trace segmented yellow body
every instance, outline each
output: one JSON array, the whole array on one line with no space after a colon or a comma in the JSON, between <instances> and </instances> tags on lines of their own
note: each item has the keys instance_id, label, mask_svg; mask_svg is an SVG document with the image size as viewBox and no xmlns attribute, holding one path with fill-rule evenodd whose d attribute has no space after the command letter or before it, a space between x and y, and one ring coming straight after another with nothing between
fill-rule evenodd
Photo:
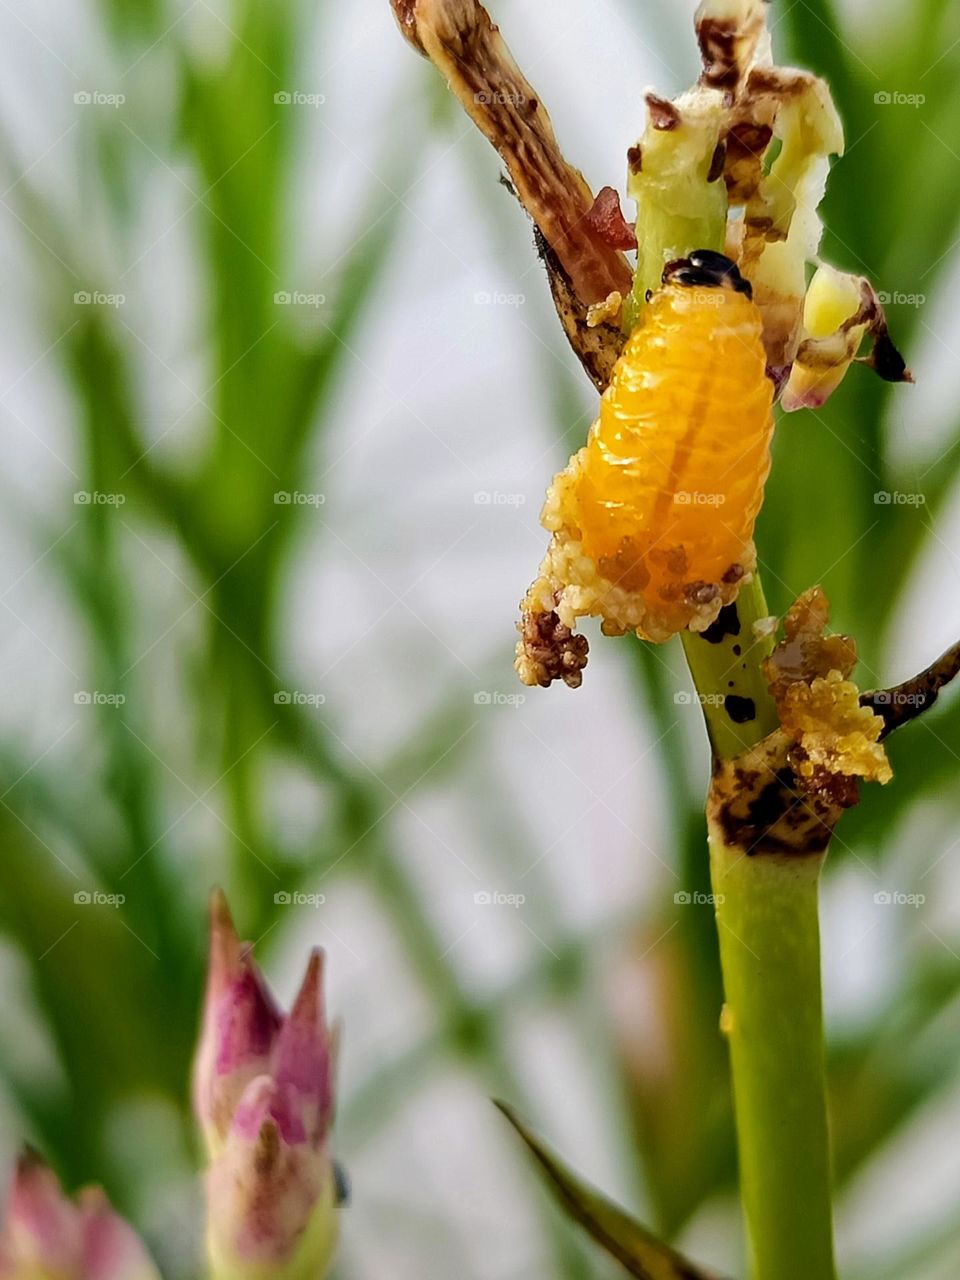
<instances>
[{"instance_id":1,"label":"segmented yellow body","mask_svg":"<svg viewBox=\"0 0 960 1280\"><path fill-rule=\"evenodd\" d=\"M691 606L714 599L721 584L732 584L754 567L753 531L770 465L773 387L766 373L760 313L748 296L733 289L668 282L649 300L642 323L632 333L617 364L568 495L574 510L565 510L563 524L578 532L582 550L596 565L602 577L642 597L661 630L680 630L691 623Z\"/></svg>"}]
</instances>

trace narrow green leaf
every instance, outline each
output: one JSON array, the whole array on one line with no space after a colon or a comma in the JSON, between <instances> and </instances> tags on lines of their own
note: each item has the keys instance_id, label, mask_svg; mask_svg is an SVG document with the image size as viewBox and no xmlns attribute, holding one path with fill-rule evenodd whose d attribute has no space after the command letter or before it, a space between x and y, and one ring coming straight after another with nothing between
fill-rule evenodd
<instances>
[{"instance_id":1,"label":"narrow green leaf","mask_svg":"<svg viewBox=\"0 0 960 1280\"><path fill-rule=\"evenodd\" d=\"M600 1246L620 1263L629 1274L641 1280L719 1280L715 1275L697 1267L650 1233L622 1209L575 1176L519 1118L508 1104L495 1099L495 1104L521 1137L544 1173L549 1187L566 1213L585 1229Z\"/></svg>"}]
</instances>

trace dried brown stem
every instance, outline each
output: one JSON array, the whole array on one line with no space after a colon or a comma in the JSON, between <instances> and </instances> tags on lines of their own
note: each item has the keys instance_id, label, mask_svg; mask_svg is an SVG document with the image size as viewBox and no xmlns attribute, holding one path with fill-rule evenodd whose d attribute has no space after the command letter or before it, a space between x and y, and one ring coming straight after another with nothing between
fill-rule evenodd
<instances>
[{"instance_id":1,"label":"dried brown stem","mask_svg":"<svg viewBox=\"0 0 960 1280\"><path fill-rule=\"evenodd\" d=\"M549 252L542 254L561 321L572 346L596 385L601 386L599 370L612 368L623 339L614 325L588 329L587 309L617 291L625 297L632 285L632 269L625 256L599 236L589 216L595 197L580 172L564 160L549 117L536 92L520 71L496 25L478 0L391 0L394 14L406 39L438 68L472 120L501 155L520 202L534 222Z\"/></svg>"},{"instance_id":2,"label":"dried brown stem","mask_svg":"<svg viewBox=\"0 0 960 1280\"><path fill-rule=\"evenodd\" d=\"M960 641L941 655L934 663L913 678L891 688L865 692L860 699L861 705L869 708L884 721L882 738L927 711L936 701L941 690L960 673Z\"/></svg>"}]
</instances>

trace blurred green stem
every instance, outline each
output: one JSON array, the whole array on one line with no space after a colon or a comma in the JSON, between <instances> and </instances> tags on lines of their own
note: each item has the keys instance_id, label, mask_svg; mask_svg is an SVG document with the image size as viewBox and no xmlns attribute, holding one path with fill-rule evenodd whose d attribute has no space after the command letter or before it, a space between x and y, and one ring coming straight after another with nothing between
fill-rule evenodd
<instances>
[{"instance_id":1,"label":"blurred green stem","mask_svg":"<svg viewBox=\"0 0 960 1280\"><path fill-rule=\"evenodd\" d=\"M818 917L818 887L822 856L750 856L740 847L728 847L719 831L710 830L710 858L726 1001L721 1023L730 1047L739 1153L741 1194L749 1239L753 1280L832 1280L836 1275L833 1258L830 1161L826 1111Z\"/></svg>"}]
</instances>

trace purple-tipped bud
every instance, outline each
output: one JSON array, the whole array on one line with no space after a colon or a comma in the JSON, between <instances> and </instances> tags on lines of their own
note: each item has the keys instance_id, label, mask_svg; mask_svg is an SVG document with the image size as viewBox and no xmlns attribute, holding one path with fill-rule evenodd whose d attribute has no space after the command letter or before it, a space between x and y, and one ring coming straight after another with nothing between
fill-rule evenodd
<instances>
[{"instance_id":1,"label":"purple-tipped bud","mask_svg":"<svg viewBox=\"0 0 960 1280\"><path fill-rule=\"evenodd\" d=\"M246 1086L255 1077L270 1070L283 1018L263 977L252 958L251 949L240 942L223 892L215 889L210 902L210 944L208 976L201 1035L194 1064L193 1081L194 1108L202 1128L210 1155L215 1155L224 1142L235 1109Z\"/></svg>"},{"instance_id":2,"label":"purple-tipped bud","mask_svg":"<svg viewBox=\"0 0 960 1280\"><path fill-rule=\"evenodd\" d=\"M100 1188L84 1188L72 1202L64 1195L56 1175L33 1152L26 1152L19 1160L10 1187L0 1243L0 1279L5 1280L159 1280L159 1274L134 1231L113 1209Z\"/></svg>"},{"instance_id":3,"label":"purple-tipped bud","mask_svg":"<svg viewBox=\"0 0 960 1280\"><path fill-rule=\"evenodd\" d=\"M222 894L217 891L212 898L210 967L202 1033L194 1073L194 1098L211 1159L207 1174L207 1240L212 1280L320 1280L329 1266L336 1238L335 1181L328 1140L333 1114L333 1040L325 1019L322 984L322 953L313 951L299 992L288 1016L277 1008L247 948L241 947Z\"/></svg>"}]
</instances>

